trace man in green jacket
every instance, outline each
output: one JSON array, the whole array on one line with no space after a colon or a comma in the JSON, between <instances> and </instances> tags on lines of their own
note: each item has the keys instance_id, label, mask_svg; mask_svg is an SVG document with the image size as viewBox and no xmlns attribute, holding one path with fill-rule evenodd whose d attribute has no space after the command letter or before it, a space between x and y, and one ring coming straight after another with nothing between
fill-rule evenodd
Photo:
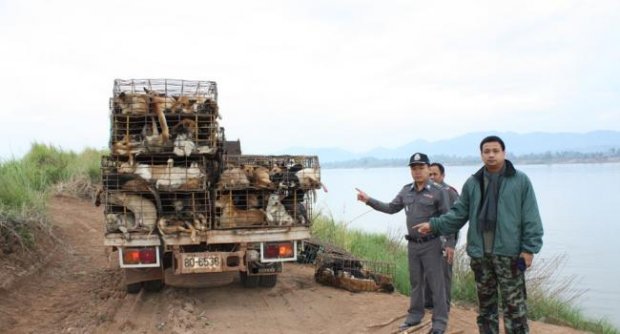
<instances>
[{"instance_id":1,"label":"man in green jacket","mask_svg":"<svg viewBox=\"0 0 620 334\"><path fill-rule=\"evenodd\" d=\"M526 296L524 271L531 266L534 254L539 252L542 246L543 228L533 188L529 178L522 172L515 169L511 162L505 159L505 145L501 138L489 135L480 142L481 156L484 166L466 181L463 187L460 198L448 212L417 226L419 232L447 235L457 232L468 221L470 222L467 237L467 252L471 259L470 266L474 272L479 302L479 312L477 323L481 334L499 333L498 301L498 287L501 292L503 308L505 333L530 333L527 321Z\"/></svg>"}]
</instances>

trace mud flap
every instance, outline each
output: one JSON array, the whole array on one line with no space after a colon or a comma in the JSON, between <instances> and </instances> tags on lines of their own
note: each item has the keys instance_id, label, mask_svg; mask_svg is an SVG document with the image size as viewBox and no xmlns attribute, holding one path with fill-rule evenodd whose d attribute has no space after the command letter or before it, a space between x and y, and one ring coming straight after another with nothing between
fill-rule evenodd
<instances>
[{"instance_id":1,"label":"mud flap","mask_svg":"<svg viewBox=\"0 0 620 334\"><path fill-rule=\"evenodd\" d=\"M147 281L156 280L160 280L165 279L161 268L157 267L153 268L124 268L125 276L125 285Z\"/></svg>"}]
</instances>

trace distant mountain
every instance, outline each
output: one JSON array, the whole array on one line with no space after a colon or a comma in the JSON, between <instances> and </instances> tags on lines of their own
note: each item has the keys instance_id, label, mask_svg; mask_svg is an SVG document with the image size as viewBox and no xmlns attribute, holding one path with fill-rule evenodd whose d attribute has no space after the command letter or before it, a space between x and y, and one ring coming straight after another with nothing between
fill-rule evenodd
<instances>
[{"instance_id":1,"label":"distant mountain","mask_svg":"<svg viewBox=\"0 0 620 334\"><path fill-rule=\"evenodd\" d=\"M479 156L478 146L481 139L488 135L494 134L500 136L506 143L506 149L509 154L520 155L534 153L573 151L586 153L601 152L620 148L620 131L595 131L586 133L551 133L537 132L521 134L510 132L480 132L467 134L450 139L431 142L419 139L395 148L377 148L361 153L356 153L338 148L307 148L299 147L289 148L275 154L307 154L318 155L321 162L331 162L344 161L369 157L379 159L400 159L409 157L413 152L423 152L431 155L442 155L460 157Z\"/></svg>"}]
</instances>

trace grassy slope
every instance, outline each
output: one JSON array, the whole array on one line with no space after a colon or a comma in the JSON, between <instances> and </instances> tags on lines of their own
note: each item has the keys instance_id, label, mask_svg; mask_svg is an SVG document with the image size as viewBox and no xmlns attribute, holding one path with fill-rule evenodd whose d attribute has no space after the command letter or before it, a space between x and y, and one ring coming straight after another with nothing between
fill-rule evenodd
<instances>
[{"instance_id":1,"label":"grassy slope","mask_svg":"<svg viewBox=\"0 0 620 334\"><path fill-rule=\"evenodd\" d=\"M27 154L20 160L12 160L0 162L0 246L0 254L33 248L33 229L47 225L45 216L47 199L51 189L55 186L71 181L87 184L97 183L99 178L99 162L102 152L90 149L85 150L81 153L67 152L52 146L34 143Z\"/></svg>"},{"instance_id":2,"label":"grassy slope","mask_svg":"<svg viewBox=\"0 0 620 334\"><path fill-rule=\"evenodd\" d=\"M605 320L588 320L572 302L577 296L573 291L571 280L559 280L554 277L554 271L564 263L563 258L559 257L550 261L545 261L529 270L527 275L528 303L529 317L534 320L541 320L552 323L571 327L596 333L616 334L620 332ZM313 236L319 239L343 248L357 256L366 260L394 262L394 279L397 290L408 295L410 290L408 274L407 249L400 237L373 233L369 233L347 228L347 226L324 216L319 216L314 221L312 228ZM456 261L453 267L453 274L452 299L456 303L476 304L477 300L476 291L473 274L469 267L468 258L462 249L458 249L456 257Z\"/></svg>"}]
</instances>

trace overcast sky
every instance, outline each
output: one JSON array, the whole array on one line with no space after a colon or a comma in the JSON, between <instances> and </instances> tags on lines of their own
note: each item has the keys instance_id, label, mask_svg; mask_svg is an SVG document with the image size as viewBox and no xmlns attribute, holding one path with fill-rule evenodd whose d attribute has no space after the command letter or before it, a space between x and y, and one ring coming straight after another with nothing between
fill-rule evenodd
<instances>
[{"instance_id":1,"label":"overcast sky","mask_svg":"<svg viewBox=\"0 0 620 334\"><path fill-rule=\"evenodd\" d=\"M620 130L620 1L339 1L111 1L0 0L0 90L2 135L0 158L20 157L35 140L78 151L86 147L103 148L108 145L109 103L114 79L168 78L217 81L220 107L228 140L240 138L245 153L272 153L292 146L337 147L363 152L377 146L396 147L417 139L440 140L475 131L554 132L586 132L599 129Z\"/></svg>"}]
</instances>

